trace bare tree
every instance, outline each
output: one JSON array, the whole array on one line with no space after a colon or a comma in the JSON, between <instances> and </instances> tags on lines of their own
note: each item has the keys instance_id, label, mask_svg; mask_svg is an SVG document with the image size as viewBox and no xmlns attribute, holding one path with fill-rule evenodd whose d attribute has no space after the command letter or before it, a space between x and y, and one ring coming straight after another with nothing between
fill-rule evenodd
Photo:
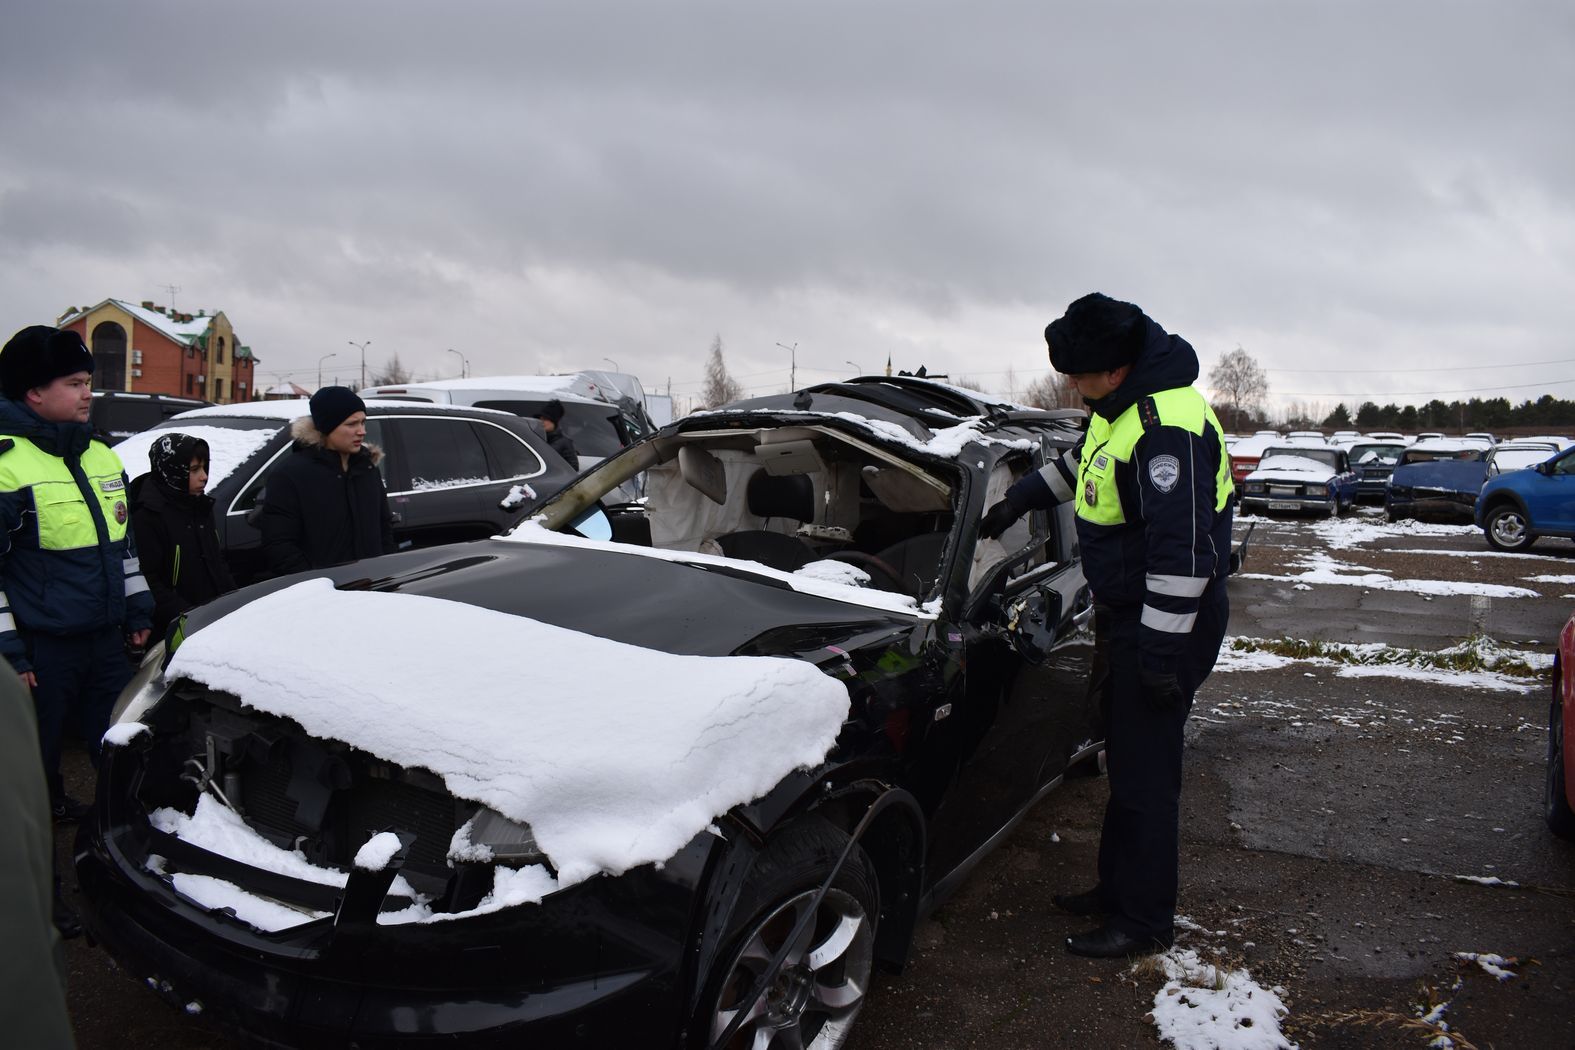
<instances>
[{"instance_id":1,"label":"bare tree","mask_svg":"<svg viewBox=\"0 0 1575 1050\"><path fill-rule=\"evenodd\" d=\"M381 371L377 371L372 374L369 384L375 386L403 384L411 382L413 377L409 369L402 365L398 354L396 351L388 360Z\"/></svg>"},{"instance_id":2,"label":"bare tree","mask_svg":"<svg viewBox=\"0 0 1575 1050\"><path fill-rule=\"evenodd\" d=\"M1070 376L1051 371L1033 380L1030 384L1024 396L1025 403L1032 407L1043 409L1076 408L1082 407L1082 401Z\"/></svg>"},{"instance_id":3,"label":"bare tree","mask_svg":"<svg viewBox=\"0 0 1575 1050\"><path fill-rule=\"evenodd\" d=\"M1236 349L1225 354L1209 372L1209 382L1215 396L1217 408L1222 406L1228 409L1231 417L1228 426L1233 430L1239 430L1243 414L1258 411L1270 388L1266 374L1254 358L1238 345Z\"/></svg>"},{"instance_id":4,"label":"bare tree","mask_svg":"<svg viewBox=\"0 0 1575 1050\"><path fill-rule=\"evenodd\" d=\"M719 334L714 337L706 367L706 376L704 388L701 395L702 408L709 409L740 399L744 393L741 387L728 373L723 356L722 342Z\"/></svg>"}]
</instances>

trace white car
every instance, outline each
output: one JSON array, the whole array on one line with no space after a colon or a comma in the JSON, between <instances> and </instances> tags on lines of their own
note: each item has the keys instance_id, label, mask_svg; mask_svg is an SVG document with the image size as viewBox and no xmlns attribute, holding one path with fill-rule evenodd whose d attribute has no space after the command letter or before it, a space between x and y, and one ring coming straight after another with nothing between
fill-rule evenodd
<instances>
[{"instance_id":1,"label":"white car","mask_svg":"<svg viewBox=\"0 0 1575 1050\"><path fill-rule=\"evenodd\" d=\"M1358 477L1351 467L1348 454L1344 449L1329 446L1283 445L1266 449L1254 470L1242 482L1242 504L1244 509L1277 512L1312 512L1336 517L1355 503Z\"/></svg>"}]
</instances>

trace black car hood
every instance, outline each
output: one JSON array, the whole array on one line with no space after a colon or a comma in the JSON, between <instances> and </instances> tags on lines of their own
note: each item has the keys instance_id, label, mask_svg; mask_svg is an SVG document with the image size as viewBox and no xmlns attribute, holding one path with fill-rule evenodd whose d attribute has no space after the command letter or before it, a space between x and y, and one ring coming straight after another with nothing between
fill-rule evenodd
<instances>
[{"instance_id":1,"label":"black car hood","mask_svg":"<svg viewBox=\"0 0 1575 1050\"><path fill-rule=\"evenodd\" d=\"M796 591L779 581L729 566L673 561L627 552L614 545L591 547L485 540L403 553L263 582L226 595L189 615L187 634L260 596L312 577L329 577L341 588L392 591L450 600L524 617L600 637L680 655L753 655L802 653L848 638L912 627L917 618ZM528 673L531 654L521 653L521 668Z\"/></svg>"}]
</instances>

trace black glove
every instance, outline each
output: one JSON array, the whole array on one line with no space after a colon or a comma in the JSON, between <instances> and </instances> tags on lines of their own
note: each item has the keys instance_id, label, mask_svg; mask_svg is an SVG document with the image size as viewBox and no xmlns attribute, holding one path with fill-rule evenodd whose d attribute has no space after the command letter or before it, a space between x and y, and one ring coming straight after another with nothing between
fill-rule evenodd
<instances>
[{"instance_id":1,"label":"black glove","mask_svg":"<svg viewBox=\"0 0 1575 1050\"><path fill-rule=\"evenodd\" d=\"M1022 512L1009 497L1001 500L991 507L981 519L979 531L981 537L985 539L997 539L1021 517Z\"/></svg>"},{"instance_id":2,"label":"black glove","mask_svg":"<svg viewBox=\"0 0 1575 1050\"><path fill-rule=\"evenodd\" d=\"M1153 709L1160 712L1168 712L1181 708L1183 701L1183 694L1176 674L1172 672L1157 672L1143 667L1140 671L1141 689L1144 700Z\"/></svg>"}]
</instances>

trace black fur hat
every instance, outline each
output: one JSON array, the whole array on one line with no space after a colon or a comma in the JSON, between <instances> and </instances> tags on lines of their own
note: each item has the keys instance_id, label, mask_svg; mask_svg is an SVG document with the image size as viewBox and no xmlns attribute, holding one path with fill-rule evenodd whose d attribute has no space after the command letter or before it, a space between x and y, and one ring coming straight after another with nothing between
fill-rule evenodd
<instances>
[{"instance_id":1,"label":"black fur hat","mask_svg":"<svg viewBox=\"0 0 1575 1050\"><path fill-rule=\"evenodd\" d=\"M49 384L57 378L85 371L91 374L94 368L92 357L78 332L39 325L26 327L15 334L0 351L0 390L6 398L15 401L24 400L28 391Z\"/></svg>"},{"instance_id":2,"label":"black fur hat","mask_svg":"<svg viewBox=\"0 0 1575 1050\"><path fill-rule=\"evenodd\" d=\"M1135 362L1142 351L1147 335L1147 317L1138 306L1095 292L1071 302L1063 316L1047 325L1045 334L1052 366L1060 373L1077 374L1109 371Z\"/></svg>"}]
</instances>

